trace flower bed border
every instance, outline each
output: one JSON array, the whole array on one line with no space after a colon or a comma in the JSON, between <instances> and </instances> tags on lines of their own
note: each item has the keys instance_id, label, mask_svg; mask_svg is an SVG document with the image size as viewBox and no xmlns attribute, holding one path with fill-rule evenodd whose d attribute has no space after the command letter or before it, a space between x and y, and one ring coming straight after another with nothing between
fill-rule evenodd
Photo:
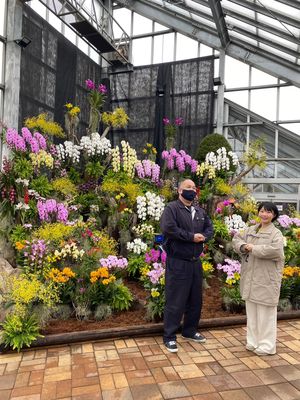
<instances>
[{"instance_id":1,"label":"flower bed border","mask_svg":"<svg viewBox=\"0 0 300 400\"><path fill-rule=\"evenodd\" d=\"M148 336L152 334L161 334L163 331L163 323L151 323L153 324L131 326L125 327L111 328L92 330L73 332L69 332L57 334L50 334L38 339L32 343L30 348L44 347L90 341L114 339L138 337L139 336ZM246 325L246 315L236 315L234 316L205 319L201 320L199 326L202 330L206 329L242 325ZM300 310L294 310L296 311L284 312L278 312L277 317L278 320L283 320L300 319ZM0 353L9 352L10 350L5 349L2 344L0 347Z\"/></svg>"}]
</instances>

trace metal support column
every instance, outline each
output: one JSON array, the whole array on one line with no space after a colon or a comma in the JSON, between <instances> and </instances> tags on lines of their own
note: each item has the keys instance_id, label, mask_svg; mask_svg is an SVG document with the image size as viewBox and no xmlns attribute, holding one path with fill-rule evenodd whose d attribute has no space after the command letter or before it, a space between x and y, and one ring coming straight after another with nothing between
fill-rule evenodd
<instances>
[{"instance_id":1,"label":"metal support column","mask_svg":"<svg viewBox=\"0 0 300 400\"><path fill-rule=\"evenodd\" d=\"M219 76L221 80L221 84L218 87L217 108L217 123L216 132L220 134L223 134L224 112L224 89L225 67L225 51L222 49L220 49L219 56Z\"/></svg>"}]
</instances>

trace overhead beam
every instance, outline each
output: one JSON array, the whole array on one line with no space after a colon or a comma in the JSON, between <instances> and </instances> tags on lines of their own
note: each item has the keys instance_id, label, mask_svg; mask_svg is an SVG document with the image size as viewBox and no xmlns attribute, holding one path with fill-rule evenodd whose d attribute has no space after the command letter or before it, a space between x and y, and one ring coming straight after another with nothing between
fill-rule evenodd
<instances>
[{"instance_id":1,"label":"overhead beam","mask_svg":"<svg viewBox=\"0 0 300 400\"><path fill-rule=\"evenodd\" d=\"M218 50L222 48L221 42L216 31L186 17L176 14L169 9L145 0L124 0L120 2L126 7L144 16L170 28L172 28L181 33L208 46ZM226 54L238 60L239 60L290 83L295 86L300 87L300 67L282 59L279 57L244 42L234 39L228 45L226 49Z\"/></svg>"},{"instance_id":2,"label":"overhead beam","mask_svg":"<svg viewBox=\"0 0 300 400\"><path fill-rule=\"evenodd\" d=\"M220 0L208 0L209 5L214 18L214 19L218 33L223 49L226 49L230 41L223 12L220 4Z\"/></svg>"}]
</instances>

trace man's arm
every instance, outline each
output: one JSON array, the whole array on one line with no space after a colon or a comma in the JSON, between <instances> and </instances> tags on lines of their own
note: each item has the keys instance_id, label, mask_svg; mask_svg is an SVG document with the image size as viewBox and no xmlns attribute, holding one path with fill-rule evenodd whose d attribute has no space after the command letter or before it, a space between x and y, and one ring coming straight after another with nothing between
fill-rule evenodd
<instances>
[{"instance_id":1,"label":"man's arm","mask_svg":"<svg viewBox=\"0 0 300 400\"><path fill-rule=\"evenodd\" d=\"M190 242L194 242L194 233L189 231L187 231L179 227L176 218L175 214L171 207L167 206L164 210L161 219L161 224L160 222L161 229L163 234L169 238L179 240Z\"/></svg>"}]
</instances>

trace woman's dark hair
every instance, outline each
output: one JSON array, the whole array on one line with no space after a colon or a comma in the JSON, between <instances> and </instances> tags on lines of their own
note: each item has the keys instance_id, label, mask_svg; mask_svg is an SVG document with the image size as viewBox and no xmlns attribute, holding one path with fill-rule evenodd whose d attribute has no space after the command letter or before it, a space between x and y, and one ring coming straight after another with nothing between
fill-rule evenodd
<instances>
[{"instance_id":1,"label":"woman's dark hair","mask_svg":"<svg viewBox=\"0 0 300 400\"><path fill-rule=\"evenodd\" d=\"M268 211L272 211L274 214L274 218L273 216L272 222L276 220L278 218L279 214L278 208L277 207L274 203L270 202L263 202L258 205L258 212L263 208Z\"/></svg>"}]
</instances>

